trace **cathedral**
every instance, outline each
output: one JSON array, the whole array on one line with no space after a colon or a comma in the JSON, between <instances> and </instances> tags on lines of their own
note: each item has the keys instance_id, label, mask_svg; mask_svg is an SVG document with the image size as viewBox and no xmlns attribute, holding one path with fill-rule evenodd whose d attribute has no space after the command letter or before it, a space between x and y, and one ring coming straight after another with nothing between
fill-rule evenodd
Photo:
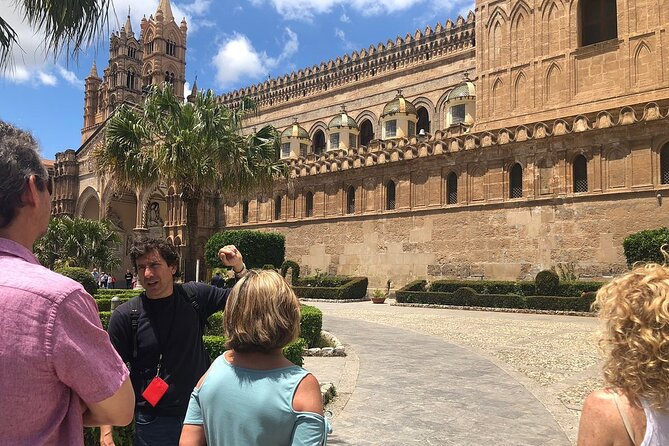
<instances>
[{"instance_id":1,"label":"cathedral","mask_svg":"<svg viewBox=\"0 0 669 446\"><path fill-rule=\"evenodd\" d=\"M372 287L381 287L390 279L396 287L414 279L530 279L541 269L558 267L582 279L608 277L627 268L621 243L629 233L669 225L669 135L669 0L476 0L475 12L409 33L276 78L220 95L220 102L233 108L247 95L259 104L258 115L247 120L245 133L269 123L281 131L281 157L289 165L290 179L276 185L271 195L209 198L199 206L197 228L188 228L178 190L164 185L152 190L112 191L106 178L97 175L90 152L104 141L105 121L121 102L140 102L143 88L166 80L184 97L187 23L176 23L168 0L161 0L156 13L141 21L138 39L129 21L111 37L109 63L100 79L95 65L86 81L81 148L56 154L54 213L111 220L124 237L123 251L133 235L145 233L163 237L183 249L186 231L194 231L201 247L212 233L230 228L280 232L286 236L286 257L299 263L305 272L368 276Z\"/></svg>"}]
</instances>

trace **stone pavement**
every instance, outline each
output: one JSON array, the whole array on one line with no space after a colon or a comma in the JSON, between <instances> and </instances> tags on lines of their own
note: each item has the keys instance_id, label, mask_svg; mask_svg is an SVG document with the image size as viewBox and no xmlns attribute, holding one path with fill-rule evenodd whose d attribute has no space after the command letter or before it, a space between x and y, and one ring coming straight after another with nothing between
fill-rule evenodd
<instances>
[{"instance_id":1,"label":"stone pavement","mask_svg":"<svg viewBox=\"0 0 669 446\"><path fill-rule=\"evenodd\" d=\"M349 356L345 358L306 358L305 366L321 380L335 383L338 395L329 408L333 410L335 431L330 444L371 445L481 445L494 443L500 445L568 445L575 442L580 405L584 396L597 385L598 362L593 335L597 322L592 318L465 311L374 305L365 302L347 304L311 303L324 311L324 329L330 331L346 345Z\"/></svg>"}]
</instances>

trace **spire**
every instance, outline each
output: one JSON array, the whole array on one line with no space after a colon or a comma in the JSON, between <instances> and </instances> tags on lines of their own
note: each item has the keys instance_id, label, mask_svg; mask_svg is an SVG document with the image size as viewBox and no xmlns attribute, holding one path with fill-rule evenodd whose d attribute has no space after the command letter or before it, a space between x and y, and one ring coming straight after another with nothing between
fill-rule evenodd
<instances>
[{"instance_id":1,"label":"spire","mask_svg":"<svg viewBox=\"0 0 669 446\"><path fill-rule=\"evenodd\" d=\"M162 11L163 16L165 21L169 22L170 21L174 20L173 14L171 8L170 1L168 0L160 0L160 3L156 14L157 16L158 11Z\"/></svg>"},{"instance_id":2,"label":"spire","mask_svg":"<svg viewBox=\"0 0 669 446\"><path fill-rule=\"evenodd\" d=\"M124 28L126 32L126 34L130 35L134 33L133 32L130 17L130 6L128 9L128 13L126 22L124 26Z\"/></svg>"},{"instance_id":3,"label":"spire","mask_svg":"<svg viewBox=\"0 0 669 446\"><path fill-rule=\"evenodd\" d=\"M198 92L197 83L197 76L196 74L193 85L191 90L192 94L196 94Z\"/></svg>"},{"instance_id":4,"label":"spire","mask_svg":"<svg viewBox=\"0 0 669 446\"><path fill-rule=\"evenodd\" d=\"M96 63L94 59L93 64L91 70L89 74L89 77L98 77Z\"/></svg>"}]
</instances>

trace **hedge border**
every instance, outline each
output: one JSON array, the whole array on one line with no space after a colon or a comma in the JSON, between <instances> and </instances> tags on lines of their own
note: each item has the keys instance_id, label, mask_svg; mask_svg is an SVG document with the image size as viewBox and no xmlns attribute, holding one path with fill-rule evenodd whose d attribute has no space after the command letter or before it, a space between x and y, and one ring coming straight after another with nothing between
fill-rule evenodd
<instances>
[{"instance_id":1,"label":"hedge border","mask_svg":"<svg viewBox=\"0 0 669 446\"><path fill-rule=\"evenodd\" d=\"M352 299L361 299L365 297L367 293L368 281L368 277L351 277L350 280L338 287L320 287L298 286L293 286L293 289L299 298L316 299L337 299L341 300ZM299 282L303 283L301 278Z\"/></svg>"}]
</instances>

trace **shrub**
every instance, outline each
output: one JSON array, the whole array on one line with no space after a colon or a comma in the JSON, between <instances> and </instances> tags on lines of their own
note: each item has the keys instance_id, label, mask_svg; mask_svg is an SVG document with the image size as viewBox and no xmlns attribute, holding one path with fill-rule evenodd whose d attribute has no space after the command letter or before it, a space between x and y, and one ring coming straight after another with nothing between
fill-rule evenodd
<instances>
[{"instance_id":1,"label":"shrub","mask_svg":"<svg viewBox=\"0 0 669 446\"><path fill-rule=\"evenodd\" d=\"M111 299L105 299L96 299L96 303L98 307L98 311L111 311ZM125 302L126 301L130 299L126 298L121 298L121 303Z\"/></svg>"},{"instance_id":2,"label":"shrub","mask_svg":"<svg viewBox=\"0 0 669 446\"><path fill-rule=\"evenodd\" d=\"M102 299L110 299L113 297L117 296L123 299L128 299L137 296L143 291L139 289L134 290L122 289L112 289L98 288L98 289L94 296L95 300Z\"/></svg>"},{"instance_id":3,"label":"shrub","mask_svg":"<svg viewBox=\"0 0 669 446\"><path fill-rule=\"evenodd\" d=\"M281 266L281 274L285 279L288 269L292 270L291 271L291 281L293 284L297 284L299 280L300 270L299 264L295 262L290 260L285 260Z\"/></svg>"},{"instance_id":4,"label":"shrub","mask_svg":"<svg viewBox=\"0 0 669 446\"><path fill-rule=\"evenodd\" d=\"M109 321L112 313L109 311L99 311L99 315L101 322L102 325L105 331L108 329Z\"/></svg>"},{"instance_id":5,"label":"shrub","mask_svg":"<svg viewBox=\"0 0 669 446\"><path fill-rule=\"evenodd\" d=\"M473 300L474 296L477 294L475 290L469 287L462 287L453 292L452 297L454 301L459 302L455 305L470 305Z\"/></svg>"},{"instance_id":6,"label":"shrub","mask_svg":"<svg viewBox=\"0 0 669 446\"><path fill-rule=\"evenodd\" d=\"M285 256L285 237L281 234L247 230L235 230L233 231L226 231L214 234L207 242L205 248L205 260L208 267L213 268L221 268L225 267L220 260L218 256L218 250L225 245L232 244L236 246L242 254L247 268L259 268L269 264L278 269L282 264Z\"/></svg>"},{"instance_id":7,"label":"shrub","mask_svg":"<svg viewBox=\"0 0 669 446\"><path fill-rule=\"evenodd\" d=\"M300 338L304 339L309 347L315 347L320 339L322 327L322 313L320 309L312 306L302 305L301 308L301 323Z\"/></svg>"},{"instance_id":8,"label":"shrub","mask_svg":"<svg viewBox=\"0 0 669 446\"><path fill-rule=\"evenodd\" d=\"M341 286L349 281L351 277L341 276L317 275L315 276L310 276L304 277L299 279L297 283L300 286L323 287L332 287L332 288Z\"/></svg>"},{"instance_id":9,"label":"shrub","mask_svg":"<svg viewBox=\"0 0 669 446\"><path fill-rule=\"evenodd\" d=\"M274 265L270 264L266 264L262 266L263 271L264 270L272 270L276 271L277 269Z\"/></svg>"},{"instance_id":10,"label":"shrub","mask_svg":"<svg viewBox=\"0 0 669 446\"><path fill-rule=\"evenodd\" d=\"M98 288L97 284L95 280L90 272L83 268L75 267L61 267L56 270L56 272L72 279L80 283L84 288L91 296L95 294Z\"/></svg>"},{"instance_id":11,"label":"shrub","mask_svg":"<svg viewBox=\"0 0 669 446\"><path fill-rule=\"evenodd\" d=\"M535 278L535 290L537 295L544 296L554 296L558 289L559 285L559 277L554 271L550 270L543 270L538 273Z\"/></svg>"},{"instance_id":12,"label":"shrub","mask_svg":"<svg viewBox=\"0 0 669 446\"><path fill-rule=\"evenodd\" d=\"M568 311L591 312L590 307L593 301L589 298L577 297L535 296L529 296L525 298L526 300L527 308L545 310Z\"/></svg>"},{"instance_id":13,"label":"shrub","mask_svg":"<svg viewBox=\"0 0 669 446\"><path fill-rule=\"evenodd\" d=\"M225 331L224 328L224 315L222 310L218 312L214 313L208 318L208 323L205 329L205 335L216 336L224 336Z\"/></svg>"},{"instance_id":14,"label":"shrub","mask_svg":"<svg viewBox=\"0 0 669 446\"><path fill-rule=\"evenodd\" d=\"M368 280L366 277L350 277L345 283L339 286L329 287L302 286L303 282L300 278L300 286L292 286L298 297L303 298L334 299L339 299L343 300L350 299L361 299L365 297L367 292Z\"/></svg>"},{"instance_id":15,"label":"shrub","mask_svg":"<svg viewBox=\"0 0 669 446\"><path fill-rule=\"evenodd\" d=\"M306 345L306 340L299 338L297 340L284 347L283 353L286 358L295 364L301 366L303 363L303 350ZM222 336L204 336L203 339L206 349L212 362L226 350L225 346L226 338Z\"/></svg>"},{"instance_id":16,"label":"shrub","mask_svg":"<svg viewBox=\"0 0 669 446\"><path fill-rule=\"evenodd\" d=\"M427 281L423 280L416 280L409 283L399 290L398 291L398 292L407 291L425 291L426 289Z\"/></svg>"},{"instance_id":17,"label":"shrub","mask_svg":"<svg viewBox=\"0 0 669 446\"><path fill-rule=\"evenodd\" d=\"M666 261L659 248L664 244L669 242L669 230L665 227L660 227L662 228L641 231L630 235L624 239L623 244L624 254L626 258L628 266L632 266L636 262L652 262L662 264Z\"/></svg>"}]
</instances>

